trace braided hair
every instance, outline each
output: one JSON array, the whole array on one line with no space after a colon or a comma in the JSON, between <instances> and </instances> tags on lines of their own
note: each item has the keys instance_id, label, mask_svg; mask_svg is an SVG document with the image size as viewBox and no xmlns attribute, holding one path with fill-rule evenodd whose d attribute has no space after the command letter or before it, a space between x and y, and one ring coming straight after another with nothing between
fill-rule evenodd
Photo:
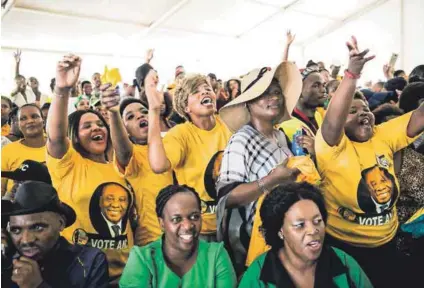
<instances>
[{"instance_id":1,"label":"braided hair","mask_svg":"<svg viewBox=\"0 0 424 288\"><path fill-rule=\"evenodd\" d=\"M170 198L178 193L190 193L194 195L198 203L198 207L200 211L201 209L201 200L197 192L192 188L186 185L169 185L161 190L157 196L156 199L156 211L157 217L162 218L163 218L163 211L166 204Z\"/></svg>"}]
</instances>

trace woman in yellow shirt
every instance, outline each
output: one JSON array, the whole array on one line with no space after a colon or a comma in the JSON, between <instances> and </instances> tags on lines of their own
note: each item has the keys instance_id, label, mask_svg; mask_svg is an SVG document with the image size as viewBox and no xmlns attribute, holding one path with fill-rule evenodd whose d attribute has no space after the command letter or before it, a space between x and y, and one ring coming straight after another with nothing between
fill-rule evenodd
<instances>
[{"instance_id":1,"label":"woman in yellow shirt","mask_svg":"<svg viewBox=\"0 0 424 288\"><path fill-rule=\"evenodd\" d=\"M149 105L149 133L148 137L149 155L149 160L152 170L159 174L173 169L177 180L180 185L184 184L194 188L198 192L202 202L202 215L203 223L201 235L204 239L212 241L216 239L216 208L217 200L214 182L209 180L207 170L208 164L213 164L217 153L224 150L232 133L220 117L215 115L216 109L216 96L204 76L198 75L185 78L176 89L174 97L174 107L178 114L186 119L186 123L178 125L169 130L162 141L160 133L160 113L164 95L156 90L153 75L149 74L145 82L145 89Z\"/></svg>"},{"instance_id":2,"label":"woman in yellow shirt","mask_svg":"<svg viewBox=\"0 0 424 288\"><path fill-rule=\"evenodd\" d=\"M24 137L23 139L9 144L2 149L2 171L13 171L19 168L25 160L33 160L42 163L46 162L46 139L43 128L44 126L44 122L42 118L42 113L39 107L34 104L24 104L18 111L17 118L20 131L23 133ZM13 181L2 178L2 197L6 192L10 192L13 186Z\"/></svg>"},{"instance_id":3,"label":"woman in yellow shirt","mask_svg":"<svg viewBox=\"0 0 424 288\"><path fill-rule=\"evenodd\" d=\"M323 179L322 188L328 212L327 243L343 250L356 259L370 278L375 287L400 287L395 280L400 278L397 258L394 239L398 226L396 205L399 195L399 185L394 172L393 154L411 144L424 129L424 104L413 112L408 113L377 126L374 125L375 119L366 102L360 99L352 99L364 64L375 57L365 57L369 50L359 51L356 38L352 37L352 42L348 44L350 55L348 68L329 106L322 125L316 136L315 145L318 169Z\"/></svg>"},{"instance_id":4,"label":"woman in yellow shirt","mask_svg":"<svg viewBox=\"0 0 424 288\"><path fill-rule=\"evenodd\" d=\"M119 106L120 95L115 92L105 91L102 96L102 104L109 110L110 118L110 127L115 155L114 164L134 188L136 197L135 202L137 209L143 213L139 219L135 237L135 244L139 246L144 246L158 239L162 234L155 211L156 204L155 200L160 190L174 183L171 171L160 174L155 174L151 169L148 160L148 148L147 144L148 124L148 110L139 99L131 98L124 99Z\"/></svg>"},{"instance_id":5,"label":"woman in yellow shirt","mask_svg":"<svg viewBox=\"0 0 424 288\"><path fill-rule=\"evenodd\" d=\"M76 211L77 218L74 224L64 230L62 234L69 242L82 245L87 245L101 249L106 254L109 264L109 270L110 284L117 285L131 248L133 244L133 236L131 224L135 217L133 213L133 196L123 177L118 174L108 158L108 150L111 144L109 129L103 117L98 113L92 110L75 112L70 115L68 121L67 111L71 88L77 83L82 60L76 55L67 55L57 64L56 85L47 123L48 138L47 145L47 165L52 178L53 186L57 189L60 199Z\"/></svg>"}]
</instances>

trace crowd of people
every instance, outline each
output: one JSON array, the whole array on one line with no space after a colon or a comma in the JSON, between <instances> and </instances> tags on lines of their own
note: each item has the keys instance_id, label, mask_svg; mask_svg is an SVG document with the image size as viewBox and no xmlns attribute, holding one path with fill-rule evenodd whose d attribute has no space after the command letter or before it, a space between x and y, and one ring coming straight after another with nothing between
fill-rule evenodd
<instances>
[{"instance_id":1,"label":"crowd of people","mask_svg":"<svg viewBox=\"0 0 424 288\"><path fill-rule=\"evenodd\" d=\"M386 81L359 87L358 82L366 63L373 60L368 49L360 50L355 36L347 42L348 64L345 72L333 64L328 70L323 62L310 61L300 70L289 58L289 49L295 37L288 31L282 62L274 67L262 67L223 82L213 72L207 75L187 74L183 66L175 68L175 81L164 91L158 90L159 75L152 65L153 49L147 52L145 62L135 70L134 82L119 87L102 81L101 73L94 73L90 81L79 79L84 60L76 55L66 55L57 63L56 75L50 83L51 97L41 94L36 77L26 78L18 73L22 52L16 52L16 88L9 96L2 96L1 110L2 130L2 284L7 287L329 287L419 287L423 281L424 253L424 65L417 66L409 75L388 65L382 68Z\"/></svg>"}]
</instances>

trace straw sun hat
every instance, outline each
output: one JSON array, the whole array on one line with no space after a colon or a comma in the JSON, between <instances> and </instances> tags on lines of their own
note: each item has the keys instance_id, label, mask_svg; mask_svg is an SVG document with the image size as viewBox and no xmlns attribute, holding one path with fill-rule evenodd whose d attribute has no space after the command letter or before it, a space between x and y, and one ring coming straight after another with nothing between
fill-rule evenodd
<instances>
[{"instance_id":1,"label":"straw sun hat","mask_svg":"<svg viewBox=\"0 0 424 288\"><path fill-rule=\"evenodd\" d=\"M241 83L241 90L242 94L220 109L219 114L222 119L231 131L235 132L250 121L250 115L246 103L259 97L268 89L274 77L279 81L284 97L284 107L280 117L277 122L279 123L291 119L291 114L300 96L302 87L302 79L299 70L295 64L291 62L283 62L275 68L264 67L264 68L253 70L243 77Z\"/></svg>"}]
</instances>

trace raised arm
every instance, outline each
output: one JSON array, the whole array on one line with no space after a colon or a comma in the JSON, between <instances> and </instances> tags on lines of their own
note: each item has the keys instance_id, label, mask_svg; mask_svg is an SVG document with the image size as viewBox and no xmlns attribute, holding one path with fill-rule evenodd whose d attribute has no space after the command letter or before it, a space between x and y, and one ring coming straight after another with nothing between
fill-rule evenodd
<instances>
[{"instance_id":1,"label":"raised arm","mask_svg":"<svg viewBox=\"0 0 424 288\"><path fill-rule=\"evenodd\" d=\"M424 132L424 101L412 114L412 115L407 127L407 136L409 137L413 137L417 136L421 133Z\"/></svg>"},{"instance_id":2,"label":"raised arm","mask_svg":"<svg viewBox=\"0 0 424 288\"><path fill-rule=\"evenodd\" d=\"M79 77L81 65L81 58L74 55L68 55L58 62L56 72L56 85L54 91L54 95L49 112L46 128L48 136L47 144L46 144L48 153L54 158L59 159L65 155L69 145L69 141L67 137L68 123L68 102L71 88L75 85Z\"/></svg>"},{"instance_id":3,"label":"raised arm","mask_svg":"<svg viewBox=\"0 0 424 288\"><path fill-rule=\"evenodd\" d=\"M286 34L286 41L284 50L283 54L283 58L282 61L288 61L289 49L295 38L295 34L291 34L291 32L289 29Z\"/></svg>"},{"instance_id":4,"label":"raised arm","mask_svg":"<svg viewBox=\"0 0 424 288\"><path fill-rule=\"evenodd\" d=\"M388 64L384 64L386 65L383 65L383 73L386 79L389 80L393 78L394 78L394 74L393 76L394 71L393 67Z\"/></svg>"},{"instance_id":5,"label":"raised arm","mask_svg":"<svg viewBox=\"0 0 424 288\"><path fill-rule=\"evenodd\" d=\"M113 148L114 148L116 158L121 167L126 167L130 161L133 151L133 147L121 117L119 110L119 105L120 97L119 93L115 90L107 90L101 93L101 101L108 111L110 119L110 128Z\"/></svg>"},{"instance_id":6,"label":"raised arm","mask_svg":"<svg viewBox=\"0 0 424 288\"><path fill-rule=\"evenodd\" d=\"M148 150L149 162L153 172L158 174L163 173L167 171L171 168L171 164L168 158L167 158L161 136L160 120L160 108L163 101L164 94L159 92L156 88L153 79L153 73L149 73L145 81L145 91L148 101L149 105L148 126Z\"/></svg>"},{"instance_id":7,"label":"raised arm","mask_svg":"<svg viewBox=\"0 0 424 288\"><path fill-rule=\"evenodd\" d=\"M145 59L145 63L151 64L150 63L154 55L154 49L148 49L146 53Z\"/></svg>"},{"instance_id":8,"label":"raised arm","mask_svg":"<svg viewBox=\"0 0 424 288\"><path fill-rule=\"evenodd\" d=\"M342 138L344 127L352 101L357 82L365 63L373 59L376 56L364 57L369 52L369 48L359 53L356 37L352 37L352 41L346 43L349 50L349 61L348 68L343 79L340 84L328 108L321 128L323 137L326 142L329 146L335 146L339 144Z\"/></svg>"},{"instance_id":9,"label":"raised arm","mask_svg":"<svg viewBox=\"0 0 424 288\"><path fill-rule=\"evenodd\" d=\"M15 54L14 52L15 64L15 77L21 74L19 72L20 68L21 54L21 50L19 49L18 48Z\"/></svg>"}]
</instances>

